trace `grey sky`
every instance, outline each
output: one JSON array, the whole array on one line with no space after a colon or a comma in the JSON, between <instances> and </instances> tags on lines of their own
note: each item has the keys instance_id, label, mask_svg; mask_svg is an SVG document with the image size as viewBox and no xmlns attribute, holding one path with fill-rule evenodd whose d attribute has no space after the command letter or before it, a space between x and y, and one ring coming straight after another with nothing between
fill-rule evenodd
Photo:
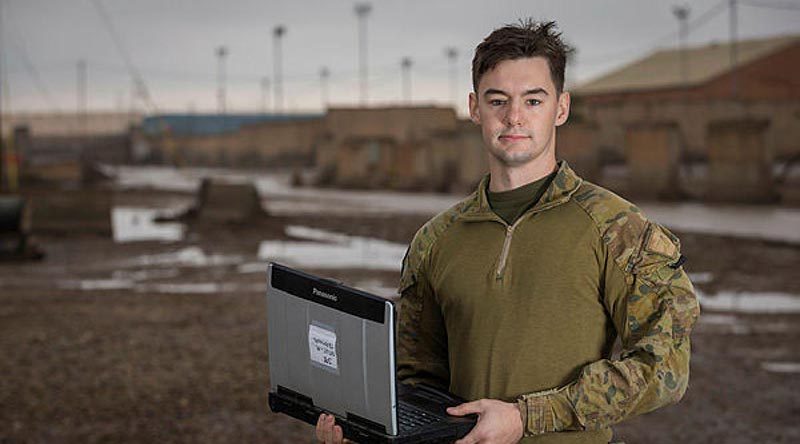
<instances>
[{"instance_id":1,"label":"grey sky","mask_svg":"<svg viewBox=\"0 0 800 444\"><path fill-rule=\"evenodd\" d=\"M88 60L89 109L128 109L131 104L131 77L92 1L100 1L115 24L134 63L141 72L160 111L214 111L217 105L215 48L224 44L229 50L227 62L229 112L261 110L260 78L273 76L271 30L280 23L288 30L283 42L285 103L289 110L320 110L320 67L329 68L331 104L355 104L358 98L357 45L357 24L352 1L322 0L232 0L227 2L210 0L2 0L2 46L7 85L2 106L13 110L76 109L76 65L79 58ZM566 39L578 49L577 60L568 71L568 79L581 82L642 56L659 47L677 46L677 23L671 8L679 2L648 0L583 1L373 0L368 23L371 104L398 102L401 98L401 57L412 56L412 89L415 103L449 103L450 93L445 47L454 45L459 51L458 69L459 105L463 109L470 86L469 65L475 45L494 28L522 17L557 20ZM739 34L741 38L800 33L800 1L745 1L739 5ZM721 4L719 13L690 33L689 44L728 40L728 10ZM700 0L691 2L691 21L725 0ZM754 3L790 6L783 9L756 7Z\"/></svg>"}]
</instances>

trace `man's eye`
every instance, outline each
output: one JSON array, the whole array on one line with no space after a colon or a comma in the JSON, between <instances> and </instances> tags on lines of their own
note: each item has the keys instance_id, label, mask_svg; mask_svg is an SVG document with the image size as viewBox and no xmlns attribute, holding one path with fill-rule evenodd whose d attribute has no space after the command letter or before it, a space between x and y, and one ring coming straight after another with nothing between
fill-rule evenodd
<instances>
[{"instance_id":1,"label":"man's eye","mask_svg":"<svg viewBox=\"0 0 800 444\"><path fill-rule=\"evenodd\" d=\"M530 99L527 101L529 105L534 106L540 105L542 103L540 100L536 99Z\"/></svg>"},{"instance_id":2,"label":"man's eye","mask_svg":"<svg viewBox=\"0 0 800 444\"><path fill-rule=\"evenodd\" d=\"M501 106L505 104L506 102L505 100L497 99L491 99L493 100L489 100L489 104L493 106Z\"/></svg>"}]
</instances>

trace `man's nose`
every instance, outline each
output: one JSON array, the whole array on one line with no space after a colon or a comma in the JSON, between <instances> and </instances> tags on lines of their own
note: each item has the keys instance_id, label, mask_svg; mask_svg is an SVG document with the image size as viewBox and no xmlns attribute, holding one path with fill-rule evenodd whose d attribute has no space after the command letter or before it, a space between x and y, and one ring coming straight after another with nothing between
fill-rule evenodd
<instances>
[{"instance_id":1,"label":"man's nose","mask_svg":"<svg viewBox=\"0 0 800 444\"><path fill-rule=\"evenodd\" d=\"M515 101L509 102L506 115L506 124L511 127L518 126L522 125L522 114L519 103Z\"/></svg>"}]
</instances>

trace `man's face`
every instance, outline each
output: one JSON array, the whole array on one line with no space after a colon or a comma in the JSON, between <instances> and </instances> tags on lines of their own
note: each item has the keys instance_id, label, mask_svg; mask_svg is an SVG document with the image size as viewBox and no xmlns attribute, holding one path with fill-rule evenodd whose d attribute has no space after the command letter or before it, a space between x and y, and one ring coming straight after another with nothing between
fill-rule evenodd
<instances>
[{"instance_id":1,"label":"man's face","mask_svg":"<svg viewBox=\"0 0 800 444\"><path fill-rule=\"evenodd\" d=\"M559 96L551 76L548 62L543 56L501 61L495 68L485 73L479 82L477 93L471 93L469 99L471 120L480 125L485 145L490 155L490 162L498 162L505 167L515 167L538 161L547 160L549 155L555 157L555 127L564 123L568 117L570 100L568 92L562 92Z\"/></svg>"}]
</instances>

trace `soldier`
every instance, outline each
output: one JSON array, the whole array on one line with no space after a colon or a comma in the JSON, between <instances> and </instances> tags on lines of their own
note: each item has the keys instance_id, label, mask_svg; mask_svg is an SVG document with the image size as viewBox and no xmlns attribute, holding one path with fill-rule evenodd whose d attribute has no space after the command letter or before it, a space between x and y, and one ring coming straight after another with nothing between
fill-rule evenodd
<instances>
[{"instance_id":1,"label":"soldier","mask_svg":"<svg viewBox=\"0 0 800 444\"><path fill-rule=\"evenodd\" d=\"M430 220L416 233L403 262L398 337L398 378L411 384L423 382L441 387L472 401L447 410L451 415L479 414L477 425L458 444L485 442L609 443L612 424L680 400L687 388L689 373L690 331L700 311L692 286L683 269L678 239L666 229L646 219L638 208L607 190L583 180L563 161L556 161L556 128L567 121L571 97L563 88L567 49L553 23L526 21L495 30L476 48L472 69L474 91L469 96L471 121L481 126L490 171L471 196ZM316 427L319 441L341 441L341 429L325 414ZM622 348L619 357L611 358L612 346L618 337Z\"/></svg>"}]
</instances>

